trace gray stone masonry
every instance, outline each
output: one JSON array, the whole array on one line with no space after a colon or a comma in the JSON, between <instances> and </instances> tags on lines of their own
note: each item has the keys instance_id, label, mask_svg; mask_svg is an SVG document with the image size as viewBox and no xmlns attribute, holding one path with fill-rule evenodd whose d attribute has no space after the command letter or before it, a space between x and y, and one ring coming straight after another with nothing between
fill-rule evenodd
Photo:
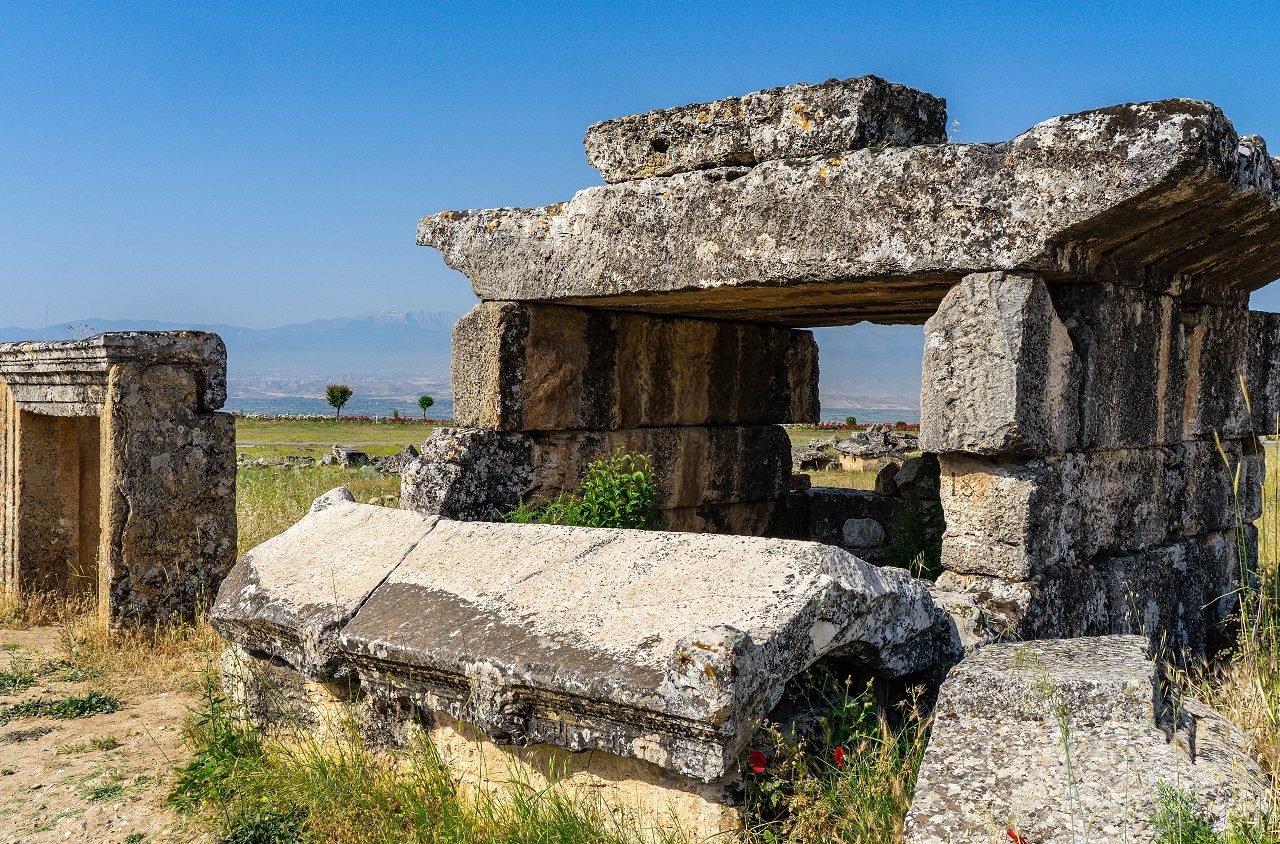
<instances>
[{"instance_id":1,"label":"gray stone masonry","mask_svg":"<svg viewBox=\"0 0 1280 844\"><path fill-rule=\"evenodd\" d=\"M1188 793L1221 831L1232 811L1248 817L1267 808L1263 775L1249 753L1248 738L1217 712L1171 687L1150 659L1145 637L1111 637L990 645L955 666L942 687L904 832L906 844L945 844L1023 839L1038 844L1068 844L1081 841L1153 842L1152 820L1161 785Z\"/></svg>"}]
</instances>

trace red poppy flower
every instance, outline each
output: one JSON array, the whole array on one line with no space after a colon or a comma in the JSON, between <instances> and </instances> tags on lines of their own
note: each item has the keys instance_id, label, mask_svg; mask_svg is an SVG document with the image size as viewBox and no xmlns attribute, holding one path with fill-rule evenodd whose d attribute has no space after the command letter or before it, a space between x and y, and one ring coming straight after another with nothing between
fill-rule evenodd
<instances>
[{"instance_id":1,"label":"red poppy flower","mask_svg":"<svg viewBox=\"0 0 1280 844\"><path fill-rule=\"evenodd\" d=\"M1011 828L1006 828L1006 834L1013 844L1028 844L1027 839Z\"/></svg>"},{"instance_id":2,"label":"red poppy flower","mask_svg":"<svg viewBox=\"0 0 1280 844\"><path fill-rule=\"evenodd\" d=\"M749 763L752 770L758 774L764 773L766 769L766 757L761 751L752 751L749 757Z\"/></svg>"},{"instance_id":3,"label":"red poppy flower","mask_svg":"<svg viewBox=\"0 0 1280 844\"><path fill-rule=\"evenodd\" d=\"M837 767L843 767L846 759L846 749L842 746L837 746L834 751L834 760Z\"/></svg>"}]
</instances>

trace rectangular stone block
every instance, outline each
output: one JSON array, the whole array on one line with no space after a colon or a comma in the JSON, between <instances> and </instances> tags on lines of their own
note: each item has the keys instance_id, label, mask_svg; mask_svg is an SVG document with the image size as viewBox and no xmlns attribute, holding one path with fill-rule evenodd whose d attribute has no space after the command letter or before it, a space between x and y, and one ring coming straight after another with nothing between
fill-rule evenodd
<instances>
[{"instance_id":1,"label":"rectangular stone block","mask_svg":"<svg viewBox=\"0 0 1280 844\"><path fill-rule=\"evenodd\" d=\"M1056 569L1030 580L1015 580L983 574L944 572L937 583L942 587L973 595L988 616L987 627L1026 639L1045 639L1121 633L1143 634L1156 646L1185 657L1209 656L1232 644L1235 635L1230 621L1237 607L1241 572L1254 572L1257 562L1257 529L1247 522L1240 533L1234 529L1179 539L1138 551L1105 553L1074 566Z\"/></svg>"},{"instance_id":2,"label":"rectangular stone block","mask_svg":"<svg viewBox=\"0 0 1280 844\"><path fill-rule=\"evenodd\" d=\"M584 143L588 160L611 183L724 166L750 166L762 161L838 153L879 145L903 146L946 143L946 100L871 76L811 84L801 83L711 102L654 111L595 123L587 131Z\"/></svg>"},{"instance_id":3,"label":"rectangular stone block","mask_svg":"<svg viewBox=\"0 0 1280 844\"><path fill-rule=\"evenodd\" d=\"M1247 384L1251 405L1253 426L1258 435L1280 434L1280 314L1250 311L1248 347L1249 364Z\"/></svg>"},{"instance_id":4,"label":"rectangular stone block","mask_svg":"<svg viewBox=\"0 0 1280 844\"><path fill-rule=\"evenodd\" d=\"M929 452L962 451L979 454L1056 454L1078 449L1109 449L1164 445L1210 437L1215 432L1231 439L1250 435L1256 430L1245 403L1240 380L1251 372L1250 336L1253 320L1247 310L1213 305L1190 305L1174 297L1102 282L1046 283L1035 275L994 273L969 275L947 295L937 313L927 322L922 387L922 448Z\"/></svg>"},{"instance_id":5,"label":"rectangular stone block","mask_svg":"<svg viewBox=\"0 0 1280 844\"><path fill-rule=\"evenodd\" d=\"M1223 443L1231 466L1226 464L1213 442L1190 442L1177 446L1097 452L1079 452L1027 461L1002 461L953 453L941 455L941 493L946 522L941 565L950 571L1024 580L1087 561L1100 553L1142 549L1167 543L1172 539L1228 529L1236 525L1235 467L1241 465L1238 504L1246 523L1261 515L1261 487L1266 468L1261 446L1255 439Z\"/></svg>"},{"instance_id":6,"label":"rectangular stone block","mask_svg":"<svg viewBox=\"0 0 1280 844\"><path fill-rule=\"evenodd\" d=\"M504 431L635 428L657 426L748 424L810 422L818 420L818 351L811 332L743 323L667 318L558 306L484 301L457 322L453 335L454 418L458 425Z\"/></svg>"},{"instance_id":7,"label":"rectangular stone block","mask_svg":"<svg viewBox=\"0 0 1280 844\"><path fill-rule=\"evenodd\" d=\"M765 501L778 498L788 492L790 476L790 441L784 429L778 426L718 426L710 427L642 428L607 431L550 431L528 433L532 445L532 479L526 494L526 499L548 499L562 491L576 491L580 477L592 461L621 449L631 453L650 455L660 493L657 507L663 510L697 507L704 505Z\"/></svg>"}]
</instances>

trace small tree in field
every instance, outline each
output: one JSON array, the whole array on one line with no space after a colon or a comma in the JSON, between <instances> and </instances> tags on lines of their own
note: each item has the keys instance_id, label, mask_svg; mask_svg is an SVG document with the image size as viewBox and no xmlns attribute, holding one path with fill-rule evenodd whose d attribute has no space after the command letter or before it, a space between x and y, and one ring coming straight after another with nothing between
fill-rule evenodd
<instances>
[{"instance_id":1,"label":"small tree in field","mask_svg":"<svg viewBox=\"0 0 1280 844\"><path fill-rule=\"evenodd\" d=\"M846 424L850 426L854 426L858 423L855 416L847 416L845 419Z\"/></svg>"},{"instance_id":2,"label":"small tree in field","mask_svg":"<svg viewBox=\"0 0 1280 844\"><path fill-rule=\"evenodd\" d=\"M426 419L426 415L429 408L435 403L431 396L424 395L419 397L418 401L418 405L422 411L423 419Z\"/></svg>"},{"instance_id":3,"label":"small tree in field","mask_svg":"<svg viewBox=\"0 0 1280 844\"><path fill-rule=\"evenodd\" d=\"M326 400L331 406L335 408L335 420L340 418L341 408L348 402L353 395L352 389L348 386L344 384L331 384L326 387Z\"/></svg>"}]
</instances>

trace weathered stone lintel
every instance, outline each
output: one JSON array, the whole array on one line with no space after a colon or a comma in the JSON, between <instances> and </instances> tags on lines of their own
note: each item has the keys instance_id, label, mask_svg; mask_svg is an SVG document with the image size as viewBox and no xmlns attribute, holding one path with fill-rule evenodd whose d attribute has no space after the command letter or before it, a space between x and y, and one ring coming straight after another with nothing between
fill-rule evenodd
<instances>
[{"instance_id":1,"label":"weathered stone lintel","mask_svg":"<svg viewBox=\"0 0 1280 844\"><path fill-rule=\"evenodd\" d=\"M567 202L543 208L445 212L421 220L417 242L440 249L447 264L467 275L481 300L556 301L603 308L632 307L647 311L809 326L858 320L922 321L934 312L949 286L970 273L987 270L1036 271L1069 277L1102 276L1150 285L1197 300L1239 304L1244 294L1280 277L1280 177L1258 138L1240 138L1220 110L1206 102L1173 100L1120 106L1051 119L1002 144L945 144L766 162L749 169L724 168L586 189Z\"/></svg>"},{"instance_id":2,"label":"weathered stone lintel","mask_svg":"<svg viewBox=\"0 0 1280 844\"><path fill-rule=\"evenodd\" d=\"M946 101L926 93L871 76L811 84L800 83L710 102L654 111L595 123L587 131L584 143L588 160L611 183L731 165L754 165L761 161L840 153L875 145L894 146L946 143Z\"/></svg>"},{"instance_id":3,"label":"weathered stone lintel","mask_svg":"<svg viewBox=\"0 0 1280 844\"><path fill-rule=\"evenodd\" d=\"M1253 525L1245 523L1242 537L1234 529L1183 539L1139 551L1105 554L1069 568L1057 568L1031 580L1012 580L988 575L945 572L938 581L941 587L974 595L977 604L992 616L989 625L1025 639L1046 639L1122 633L1146 635L1154 644L1188 656L1214 654L1235 641L1229 621L1237 605L1240 574L1256 569L1257 533Z\"/></svg>"},{"instance_id":4,"label":"weathered stone lintel","mask_svg":"<svg viewBox=\"0 0 1280 844\"><path fill-rule=\"evenodd\" d=\"M667 318L536 304L483 302L456 323L453 336L454 421L460 426L506 431L529 431L814 422L818 419L818 350L811 333L742 323Z\"/></svg>"},{"instance_id":5,"label":"weathered stone lintel","mask_svg":"<svg viewBox=\"0 0 1280 844\"><path fill-rule=\"evenodd\" d=\"M1261 516L1261 491L1265 468L1262 445L1256 440L1224 442L1225 460L1214 442L1201 441L1160 448L1073 453L1025 462L1005 462L955 453L941 455L941 494L947 524L941 564L951 571L1024 580L1086 561L1101 553L1150 548L1176 539L1232 528L1237 522L1237 509L1247 523ZM1236 465L1241 467L1237 501L1234 485Z\"/></svg>"},{"instance_id":6,"label":"weathered stone lintel","mask_svg":"<svg viewBox=\"0 0 1280 844\"><path fill-rule=\"evenodd\" d=\"M220 337L210 332L112 332L79 341L0 343L0 378L8 384L16 402L29 412L60 416L93 416L101 414L111 368L116 365L173 366L190 369L197 381L198 411L209 412L222 408L226 398L226 349Z\"/></svg>"},{"instance_id":7,"label":"weathered stone lintel","mask_svg":"<svg viewBox=\"0 0 1280 844\"><path fill-rule=\"evenodd\" d=\"M993 273L968 276L947 295L937 313L927 321L922 387L922 449L936 452L959 451L981 454L1055 454L1080 449L1110 449L1173 444L1214 435L1235 439L1270 429L1266 416L1280 403L1280 329L1274 319L1242 309L1189 305L1178 299L1102 282L1046 283L1036 275ZM1251 414L1241 386L1243 378L1256 396Z\"/></svg>"},{"instance_id":8,"label":"weathered stone lintel","mask_svg":"<svg viewBox=\"0 0 1280 844\"><path fill-rule=\"evenodd\" d=\"M551 499L561 492L574 492L589 463L619 450L650 455L659 491L658 509L667 510L775 499L787 491L790 475L790 441L784 429L777 426L713 426L629 429L609 431L543 431L512 433L460 428L436 430L424 444L420 457L410 464L403 477L401 499L402 508L463 520L496 520L522 500L532 503Z\"/></svg>"}]
</instances>

